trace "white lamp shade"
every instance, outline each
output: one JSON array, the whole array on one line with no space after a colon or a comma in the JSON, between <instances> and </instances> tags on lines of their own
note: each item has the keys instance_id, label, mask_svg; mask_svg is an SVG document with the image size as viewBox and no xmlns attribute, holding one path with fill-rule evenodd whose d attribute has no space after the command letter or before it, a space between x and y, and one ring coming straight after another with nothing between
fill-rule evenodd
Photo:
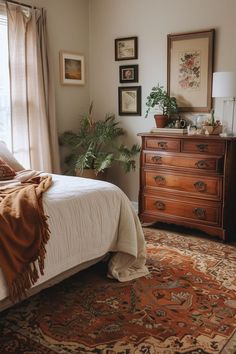
<instances>
[{"instance_id":1,"label":"white lamp shade","mask_svg":"<svg viewBox=\"0 0 236 354\"><path fill-rule=\"evenodd\" d=\"M212 97L222 97L220 98L229 97L235 97L236 95L236 84L235 73L233 72L216 72L214 73L213 74L213 80L212 93Z\"/></svg>"}]
</instances>

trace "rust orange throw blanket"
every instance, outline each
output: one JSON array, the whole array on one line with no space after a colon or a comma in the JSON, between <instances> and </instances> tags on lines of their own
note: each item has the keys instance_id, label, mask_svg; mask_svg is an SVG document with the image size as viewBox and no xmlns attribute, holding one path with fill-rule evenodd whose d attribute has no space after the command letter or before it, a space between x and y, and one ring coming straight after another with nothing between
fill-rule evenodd
<instances>
[{"instance_id":1,"label":"rust orange throw blanket","mask_svg":"<svg viewBox=\"0 0 236 354\"><path fill-rule=\"evenodd\" d=\"M0 190L0 264L8 286L10 299L15 302L25 294L25 290L30 288L37 280L39 276L38 267L41 274L43 274L45 254L45 245L49 238L49 231L47 223L47 217L44 215L42 201L42 193L46 191L50 186L52 182L51 176L37 176L19 185L2 190Z\"/></svg>"}]
</instances>

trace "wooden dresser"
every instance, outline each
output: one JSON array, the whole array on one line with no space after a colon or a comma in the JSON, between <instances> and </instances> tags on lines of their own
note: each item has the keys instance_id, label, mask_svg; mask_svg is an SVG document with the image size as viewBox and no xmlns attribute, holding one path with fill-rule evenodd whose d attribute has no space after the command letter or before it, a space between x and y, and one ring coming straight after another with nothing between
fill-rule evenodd
<instances>
[{"instance_id":1,"label":"wooden dresser","mask_svg":"<svg viewBox=\"0 0 236 354\"><path fill-rule=\"evenodd\" d=\"M236 138L228 137L193 135L140 133L142 140L142 149L140 161L140 182L139 205L139 215L142 222L151 222L158 221L176 224L199 229L212 236L216 236L225 241L231 241L236 239Z\"/></svg>"}]
</instances>

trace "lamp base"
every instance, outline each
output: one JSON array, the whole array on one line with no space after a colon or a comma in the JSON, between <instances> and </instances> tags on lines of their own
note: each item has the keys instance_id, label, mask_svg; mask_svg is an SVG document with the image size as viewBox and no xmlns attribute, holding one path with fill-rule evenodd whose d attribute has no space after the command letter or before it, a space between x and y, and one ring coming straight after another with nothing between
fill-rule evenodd
<instances>
[{"instance_id":1,"label":"lamp base","mask_svg":"<svg viewBox=\"0 0 236 354\"><path fill-rule=\"evenodd\" d=\"M231 132L226 133L228 132L225 132L218 134L222 137L232 137L236 136L236 134Z\"/></svg>"}]
</instances>

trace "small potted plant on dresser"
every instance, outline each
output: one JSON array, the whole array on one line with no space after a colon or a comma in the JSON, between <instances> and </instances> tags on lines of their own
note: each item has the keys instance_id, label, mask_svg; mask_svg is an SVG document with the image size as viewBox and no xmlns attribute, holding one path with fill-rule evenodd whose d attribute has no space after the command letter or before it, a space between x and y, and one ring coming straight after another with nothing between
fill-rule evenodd
<instances>
[{"instance_id":1,"label":"small potted plant on dresser","mask_svg":"<svg viewBox=\"0 0 236 354\"><path fill-rule=\"evenodd\" d=\"M210 118L203 123L203 128L205 132L206 135L218 135L222 133L222 125L220 121L219 120L215 120L214 115L214 109L212 109Z\"/></svg>"},{"instance_id":2,"label":"small potted plant on dresser","mask_svg":"<svg viewBox=\"0 0 236 354\"><path fill-rule=\"evenodd\" d=\"M146 112L145 117L147 117L151 109L152 108L157 107L157 108L160 113L154 115L154 120L155 118L157 128L163 128L168 125L171 115L177 114L178 112L178 108L176 100L176 98L174 97L169 96L167 92L164 88L165 87L158 85L154 87L153 87L149 95L147 98L146 104L147 108Z\"/></svg>"}]
</instances>

